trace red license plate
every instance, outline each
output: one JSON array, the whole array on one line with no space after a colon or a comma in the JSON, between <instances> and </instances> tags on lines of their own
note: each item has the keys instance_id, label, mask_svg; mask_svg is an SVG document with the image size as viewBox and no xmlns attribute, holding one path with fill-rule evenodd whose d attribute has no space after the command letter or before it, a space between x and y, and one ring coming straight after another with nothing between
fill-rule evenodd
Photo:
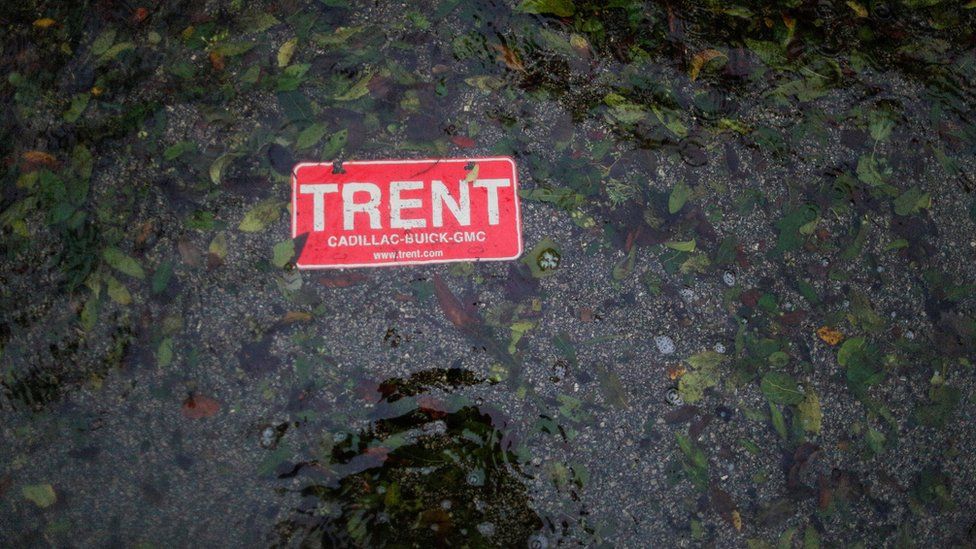
<instances>
[{"instance_id":1,"label":"red license plate","mask_svg":"<svg viewBox=\"0 0 976 549\"><path fill-rule=\"evenodd\" d=\"M331 163L301 163L294 168L292 178L292 238L308 235L295 265L304 269L364 267L466 261L512 260L523 252L516 166L510 157L459 159L379 161L347 161L336 167Z\"/></svg>"}]
</instances>

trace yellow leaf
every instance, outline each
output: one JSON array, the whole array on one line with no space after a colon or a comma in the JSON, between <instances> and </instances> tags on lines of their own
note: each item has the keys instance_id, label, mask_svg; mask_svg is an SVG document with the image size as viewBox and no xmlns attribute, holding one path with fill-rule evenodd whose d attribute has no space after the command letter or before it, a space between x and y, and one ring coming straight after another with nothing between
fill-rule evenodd
<instances>
[{"instance_id":1,"label":"yellow leaf","mask_svg":"<svg viewBox=\"0 0 976 549\"><path fill-rule=\"evenodd\" d=\"M733 526L737 531L741 531L742 527L742 519L740 514L738 510L734 510L731 514L732 522Z\"/></svg>"},{"instance_id":2,"label":"yellow leaf","mask_svg":"<svg viewBox=\"0 0 976 549\"><path fill-rule=\"evenodd\" d=\"M308 321L312 319L312 315L310 313L299 311L289 311L281 318L281 322L287 324L298 322L303 322Z\"/></svg>"},{"instance_id":3,"label":"yellow leaf","mask_svg":"<svg viewBox=\"0 0 976 549\"><path fill-rule=\"evenodd\" d=\"M279 68L283 68L289 65L294 54L298 41L297 37L292 39L284 43L280 48L277 55L277 63Z\"/></svg>"},{"instance_id":4,"label":"yellow leaf","mask_svg":"<svg viewBox=\"0 0 976 549\"><path fill-rule=\"evenodd\" d=\"M843 334L839 330L826 326L821 326L816 332L818 337L831 346L835 346L841 342L844 338Z\"/></svg>"},{"instance_id":5,"label":"yellow leaf","mask_svg":"<svg viewBox=\"0 0 976 549\"><path fill-rule=\"evenodd\" d=\"M41 18L34 21L33 24L34 28L44 29L48 28L56 24L56 20L49 18Z\"/></svg>"},{"instance_id":6,"label":"yellow leaf","mask_svg":"<svg viewBox=\"0 0 976 549\"><path fill-rule=\"evenodd\" d=\"M860 18L864 18L868 17L868 10L862 5L852 0L848 0L846 3L855 13L856 17Z\"/></svg>"},{"instance_id":7,"label":"yellow leaf","mask_svg":"<svg viewBox=\"0 0 976 549\"><path fill-rule=\"evenodd\" d=\"M695 54L690 61L689 76L692 81L696 80L705 64L714 59L719 58L728 59L725 53L715 49L707 49Z\"/></svg>"}]
</instances>

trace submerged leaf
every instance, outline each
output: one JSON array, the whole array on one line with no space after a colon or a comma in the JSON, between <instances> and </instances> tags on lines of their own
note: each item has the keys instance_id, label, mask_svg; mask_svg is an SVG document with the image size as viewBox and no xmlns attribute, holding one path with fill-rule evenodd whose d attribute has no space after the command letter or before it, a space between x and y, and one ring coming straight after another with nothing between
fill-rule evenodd
<instances>
[{"instance_id":1,"label":"submerged leaf","mask_svg":"<svg viewBox=\"0 0 976 549\"><path fill-rule=\"evenodd\" d=\"M250 210L245 215L238 227L239 230L246 232L257 232L263 230L270 224L276 221L280 215L281 211L282 203L273 197L259 202Z\"/></svg>"}]
</instances>

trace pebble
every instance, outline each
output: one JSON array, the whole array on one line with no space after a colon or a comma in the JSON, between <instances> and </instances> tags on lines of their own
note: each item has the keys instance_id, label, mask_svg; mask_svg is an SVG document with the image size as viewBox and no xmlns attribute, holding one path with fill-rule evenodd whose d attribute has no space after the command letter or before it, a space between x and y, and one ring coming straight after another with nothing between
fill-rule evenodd
<instances>
[{"instance_id":1,"label":"pebble","mask_svg":"<svg viewBox=\"0 0 976 549\"><path fill-rule=\"evenodd\" d=\"M731 271L725 271L722 276L722 280L726 285L731 287L735 285L736 281L736 275Z\"/></svg>"},{"instance_id":2,"label":"pebble","mask_svg":"<svg viewBox=\"0 0 976 549\"><path fill-rule=\"evenodd\" d=\"M655 345L656 345L660 353L665 354L665 355L674 353L676 349L675 345L672 339L668 336L661 335L654 338Z\"/></svg>"}]
</instances>

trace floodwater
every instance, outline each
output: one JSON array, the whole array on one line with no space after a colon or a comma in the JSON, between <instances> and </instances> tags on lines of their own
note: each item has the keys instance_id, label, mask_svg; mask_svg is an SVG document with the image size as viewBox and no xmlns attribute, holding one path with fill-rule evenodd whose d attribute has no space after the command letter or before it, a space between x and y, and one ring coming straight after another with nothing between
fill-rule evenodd
<instances>
[{"instance_id":1,"label":"floodwater","mask_svg":"<svg viewBox=\"0 0 976 549\"><path fill-rule=\"evenodd\" d=\"M542 0L394 2L349 0L25 2L0 6L3 116L0 132L0 540L4 546L700 546L971 546L976 543L976 430L976 197L976 2L942 0L723 2ZM289 223L290 171L300 161L503 156L515 158L521 187L525 253L521 260L327 271L298 271Z\"/></svg>"}]
</instances>

